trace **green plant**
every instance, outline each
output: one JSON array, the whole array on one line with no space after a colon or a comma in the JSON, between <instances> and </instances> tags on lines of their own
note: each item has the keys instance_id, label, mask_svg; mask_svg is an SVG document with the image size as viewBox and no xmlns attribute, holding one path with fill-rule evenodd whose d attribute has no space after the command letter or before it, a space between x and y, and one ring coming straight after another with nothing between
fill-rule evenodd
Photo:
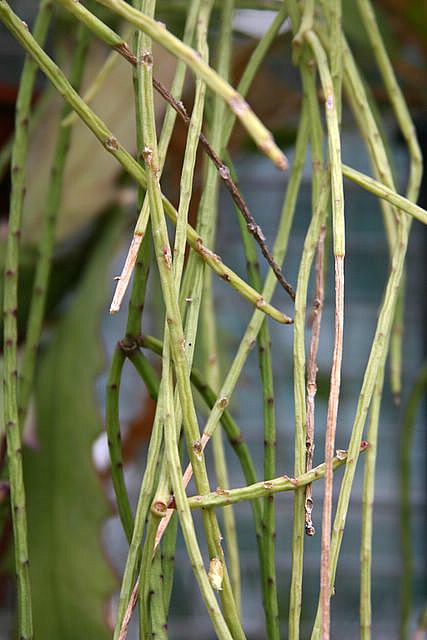
<instances>
[{"instance_id":1,"label":"green plant","mask_svg":"<svg viewBox=\"0 0 427 640\"><path fill-rule=\"evenodd\" d=\"M361 635L367 640L371 634L370 588L375 457L386 358L390 352L393 393L400 396L401 339L405 258L412 216L426 224L427 212L416 204L422 171L421 156L409 112L399 88L369 1L358 0L362 23L410 157L410 173L406 198L396 191L386 147L364 82L343 32L341 3L307 1L301 11L300 3L193 0L189 3L182 40L155 19L156 0L101 0L88 6L69 0L59 0L77 35L69 79L43 48L51 7L49 0L41 0L33 36L4 0L0 0L0 19L28 53L17 99L15 136L11 152L11 202L4 272L4 411L18 591L18 627L20 638L33 639L32 599L36 604L35 626L39 637L108 637L101 620L102 599L112 589L113 579L92 538L107 510L98 494L90 465L83 465L81 483L73 487L72 474L62 457L57 434L71 432L76 447L85 446L97 430L96 404L91 389L101 363L93 344L103 292L97 285L123 224L115 209L96 233L96 249L79 287L75 304L62 319L41 366L37 360L53 258L55 228L72 128L80 118L138 186L138 215L132 242L110 311L117 313L133 273L126 332L113 354L107 386L106 419L112 478L118 511L129 546L114 629L115 640L125 639L131 614L139 597L140 637L167 637L177 523L181 528L194 574L218 638L245 638L241 612L239 552L232 503L250 499L256 532L268 639L281 637L277 588L274 493L294 491L294 513L288 638L299 639L305 531L313 535L311 484L324 476L320 597L311 639L330 638L330 602L358 456L366 450L361 559ZM244 99L260 65L288 14L292 25L294 63L299 67L303 89L295 152L273 250L269 248L259 223L242 196L229 152L230 136L237 118L264 154L281 170L287 170L287 159ZM343 350L345 231L344 176L381 199L390 257L389 273L359 397L348 451L335 451ZM67 500L77 500L75 490L87 491L87 505L96 505L86 526L93 558L78 551L80 579L91 566L90 599L83 617L73 611L73 623L64 627L61 608L67 608L67 594L59 592L57 605L46 602L37 570L30 585L21 437L32 391L36 394L40 425L53 414L59 428L52 441L40 426L41 456L30 451L24 464L29 478L40 478L40 486L28 485L29 512L34 523L44 490L49 493L47 468L63 479L62 494L52 501L47 529L36 527L32 545L37 563L44 561L42 537L49 535L58 555L70 553L63 543L67 521ZM60 117L21 364L17 356L19 246L32 96L37 66L67 103ZM136 512L132 514L123 469L119 405L121 379L126 359L132 363L157 405ZM277 477L275 397L268 319L275 320L294 336L295 460L294 477ZM324 258L329 228L334 257L335 328L323 464L313 467L314 428L317 358L324 293ZM264 480L258 483L252 458L228 406L249 353L257 342L264 415ZM119 55L133 68L136 125L135 158L88 104L107 81ZM212 287L213 272L253 305L253 315L226 375L221 370L218 355L218 333ZM277 16L253 52L236 90L230 84L233 12L238 5L277 9ZM222 181L233 196L246 258L249 284L224 264L215 251L219 186ZM282 272L308 147L312 163L312 214L301 257L295 292ZM162 193L161 176L177 115L188 130L177 207ZM369 154L375 179L341 163L341 121L344 104L352 112ZM144 334L141 326L150 265L157 265L165 316L161 341ZM82 99L79 89L91 37L102 40L112 51ZM153 74L153 39L178 59L170 92ZM196 229L188 221L199 145L207 156ZM239 459L248 486L230 489L220 424ZM84 403L74 393L71 411L60 411L78 365L76 348L86 352ZM317 278L309 356L306 351L309 280L315 262ZM196 77L191 117L180 101L187 67ZM218 12L218 54L215 64L210 63L208 33L214 9ZM212 492L203 451L211 440L219 489ZM167 103L161 134L157 140L154 101L155 89ZM332 525L333 471L345 466L335 517ZM201 508L209 567L197 535L191 510ZM270 303L277 283L288 293L286 314ZM209 411L205 426L201 430L193 388L199 391ZM119 18L136 28L132 46L116 30ZM264 283L259 273L256 242L270 268ZM160 377L144 353L145 348L162 356ZM56 369L63 389L51 398L45 387L54 384ZM198 495L188 497L185 490L193 474ZM225 554L217 514L223 506ZM166 215L176 228L172 247ZM366 443L362 437L368 412L370 421ZM192 365L197 350L203 374ZM186 455L179 450L181 431L185 437ZM55 574L60 587L64 579L60 565ZM79 420L88 427L82 441ZM80 331L78 346L69 338ZM324 124L317 91L324 106ZM183 475L182 460L190 461ZM185 264L186 245L192 249ZM74 589L86 588L76 579Z\"/></svg>"}]
</instances>

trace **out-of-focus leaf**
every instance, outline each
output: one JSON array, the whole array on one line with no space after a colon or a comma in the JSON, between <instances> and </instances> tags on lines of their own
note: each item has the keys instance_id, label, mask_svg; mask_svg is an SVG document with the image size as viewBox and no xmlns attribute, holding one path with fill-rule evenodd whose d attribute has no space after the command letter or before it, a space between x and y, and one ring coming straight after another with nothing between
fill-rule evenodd
<instances>
[{"instance_id":1,"label":"out-of-focus leaf","mask_svg":"<svg viewBox=\"0 0 427 640\"><path fill-rule=\"evenodd\" d=\"M64 176L63 191L56 236L58 241L62 241L79 230L118 199L117 178L121 172L120 165L101 145L90 130L79 120L74 127ZM31 137L27 161L28 180L23 215L23 242L33 244L38 243L51 167L51 163L63 101L55 92L52 96L38 125ZM131 64L119 58L90 106L106 123L118 139L132 154L135 150L134 102ZM166 86L170 85L175 66L173 58L157 45L154 50L154 70L156 75ZM108 52L100 43L94 43L90 49L82 92L84 92L102 65ZM162 99L156 95L156 111L158 118L163 112L165 105Z\"/></svg>"},{"instance_id":2,"label":"out-of-focus leaf","mask_svg":"<svg viewBox=\"0 0 427 640\"><path fill-rule=\"evenodd\" d=\"M102 428L95 395L95 382L103 364L102 350L99 338L101 315L107 312L107 281L110 262L122 225L120 217L114 214L108 220L74 298L60 323L40 365L36 385L36 416L38 449L25 451L24 468L27 491L30 559L36 636L45 640L74 640L82 638L101 640L109 638L106 616L107 600L115 585L113 575L101 545L101 524L110 512L92 461L92 444Z\"/></svg>"}]
</instances>

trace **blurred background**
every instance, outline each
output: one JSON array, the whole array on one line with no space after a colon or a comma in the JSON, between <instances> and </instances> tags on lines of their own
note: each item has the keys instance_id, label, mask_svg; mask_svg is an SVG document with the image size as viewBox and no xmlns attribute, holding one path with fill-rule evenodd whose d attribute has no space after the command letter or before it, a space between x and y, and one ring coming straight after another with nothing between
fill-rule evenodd
<instances>
[{"instance_id":1,"label":"blurred background","mask_svg":"<svg viewBox=\"0 0 427 640\"><path fill-rule=\"evenodd\" d=\"M402 396L399 407L393 401L387 379L381 414L376 481L373 570L373 639L405 639L415 630L427 603L426 493L427 485L426 399L418 410L412 442L410 496L402 495L402 439L407 401L426 354L427 231L415 220L408 253ZM26 432L30 542L37 556L33 568L41 593L39 610L49 616L48 595L67 590L69 599L80 599L78 571L85 564L80 552L82 521L93 529L104 550L96 562L105 564L104 617L107 623L118 594L108 606L106 597L119 587L114 574L121 575L128 550L118 519L104 497L112 497L105 435L83 441L94 467L80 461L79 433L38 431L40 415L49 423L48 398L52 393L63 393L65 412L82 391L75 375L51 377L42 368L33 415ZM82 384L93 383L95 412L93 436L102 431L107 369L116 341L125 334L125 311L111 318L107 312L114 286L113 277L120 272L131 236L134 214L135 191L82 125L75 128L66 174L44 341L46 349L63 317L72 307L99 234L108 226L108 211L117 201L127 213L102 267L110 275L89 335L85 321L75 313L73 330L80 333L79 356L74 364L82 374ZM347 235L345 343L337 447L346 449L388 269L387 245L377 200L347 181L345 186ZM427 160L427 5L419 0L379 0L375 3L384 37L416 125L423 152ZM31 139L23 236L23 261L20 285L20 324L23 334L49 166L61 103L40 77L35 102L40 114ZM248 101L278 139L291 161L301 101L300 73L292 64L290 27L285 23L254 83ZM287 180L250 145L238 124L231 145L242 191L272 246ZM332 601L333 639L359 638L359 561L361 494L364 459L360 460ZM134 506L137 499L155 407L131 367L126 365L121 401L126 477ZM376 101L400 193L405 191L409 161L353 2L344 1L345 30ZM292 475L293 452L292 334L271 323L278 427L278 473ZM214 637L179 534L169 636L177 640ZM249 639L263 639L264 625L255 535L249 504L241 503L235 509L241 555L243 620ZM258 376L256 351L247 362L230 407L249 445L260 479L263 471L261 439L262 397ZM104 86L92 106L131 151L134 141L131 74L122 60L112 71L111 84ZM219 329L222 372L229 366L251 315L251 308L223 283L215 279L215 299ZM0 32L0 144L7 145L13 131L14 105L23 55L3 28ZM321 426L325 424L333 334L332 273L329 269L319 360L315 465L323 456ZM287 608L291 566L292 495L286 494L277 497L278 584L283 637L287 634ZM275 15L269 11L238 10L236 16L232 77L236 83L255 45ZM244 276L245 266L237 221L228 193L221 192L217 250L230 267ZM15 597L10 576L10 520L5 512L0 533L0 639L12 637ZM295 284L302 247L311 212L311 171L308 157L285 267L288 279ZM309 638L318 597L320 534L306 539L302 623L302 638ZM343 110L343 156L346 163L370 175L370 164L350 113ZM162 184L165 192L176 202L186 131L177 123ZM143 331L161 336L163 321L157 273L151 271ZM48 46L56 59L65 64L72 42L68 37L69 21L58 11ZM57 632L42 640L104 638L103 632L81 635L73 629L71 610L58 612ZM159 16L177 35L183 31L183 2L159 2ZM8 211L9 171L5 164L0 182L0 256L3 248ZM156 74L169 86L173 75L173 61L163 51L155 50ZM89 473L101 506L92 515L83 489ZM245 483L232 452L227 451L231 487ZM17 0L13 9L31 25L36 4ZM89 79L107 53L101 46L93 46L87 75ZM203 179L201 158L190 211L194 223ZM89 341L102 335L99 356L93 364L84 355ZM82 488L69 495L60 482L65 468ZM314 524L320 531L322 494L314 483ZM48 471L39 460L45 437L50 442ZM191 105L193 86L188 77L183 103ZM418 203L427 208L427 182L425 178ZM214 14L210 36L213 55L215 50L216 19ZM54 562L60 566L54 575L45 568ZM283 292L278 292L275 302L284 307ZM411 517L402 519L407 498ZM157 101L158 117L162 116L163 105ZM128 638L134 640L137 632L131 627ZM59 353L58 364L67 360Z\"/></svg>"}]
</instances>

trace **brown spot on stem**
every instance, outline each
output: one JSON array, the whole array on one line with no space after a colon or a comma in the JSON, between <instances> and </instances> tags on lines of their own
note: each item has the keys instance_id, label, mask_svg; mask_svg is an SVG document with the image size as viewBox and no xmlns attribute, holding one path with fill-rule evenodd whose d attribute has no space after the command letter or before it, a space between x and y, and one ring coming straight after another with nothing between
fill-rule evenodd
<instances>
[{"instance_id":1,"label":"brown spot on stem","mask_svg":"<svg viewBox=\"0 0 427 640\"><path fill-rule=\"evenodd\" d=\"M119 146L117 139L113 136L109 136L111 137L107 138L104 144L105 148L109 151L113 151L118 150Z\"/></svg>"}]
</instances>

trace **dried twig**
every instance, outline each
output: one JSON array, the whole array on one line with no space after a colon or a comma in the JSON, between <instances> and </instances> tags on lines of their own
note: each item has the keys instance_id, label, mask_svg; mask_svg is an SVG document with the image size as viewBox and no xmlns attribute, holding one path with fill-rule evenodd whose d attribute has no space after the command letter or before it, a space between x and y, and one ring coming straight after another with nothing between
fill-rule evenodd
<instances>
[{"instance_id":1,"label":"dried twig","mask_svg":"<svg viewBox=\"0 0 427 640\"><path fill-rule=\"evenodd\" d=\"M306 472L309 472L312 468L314 448L314 403L317 390L316 382L317 370L317 355L319 343L321 321L324 299L324 279L323 275L324 265L324 250L326 231L325 226L322 226L319 237L317 249L316 268L316 283L315 298L313 306L312 323L312 329L308 361L307 364L307 387L306 410ZM312 510L313 506L312 493L312 485L308 483L305 493L305 531L307 535L312 536L316 533L312 520Z\"/></svg>"}]
</instances>

